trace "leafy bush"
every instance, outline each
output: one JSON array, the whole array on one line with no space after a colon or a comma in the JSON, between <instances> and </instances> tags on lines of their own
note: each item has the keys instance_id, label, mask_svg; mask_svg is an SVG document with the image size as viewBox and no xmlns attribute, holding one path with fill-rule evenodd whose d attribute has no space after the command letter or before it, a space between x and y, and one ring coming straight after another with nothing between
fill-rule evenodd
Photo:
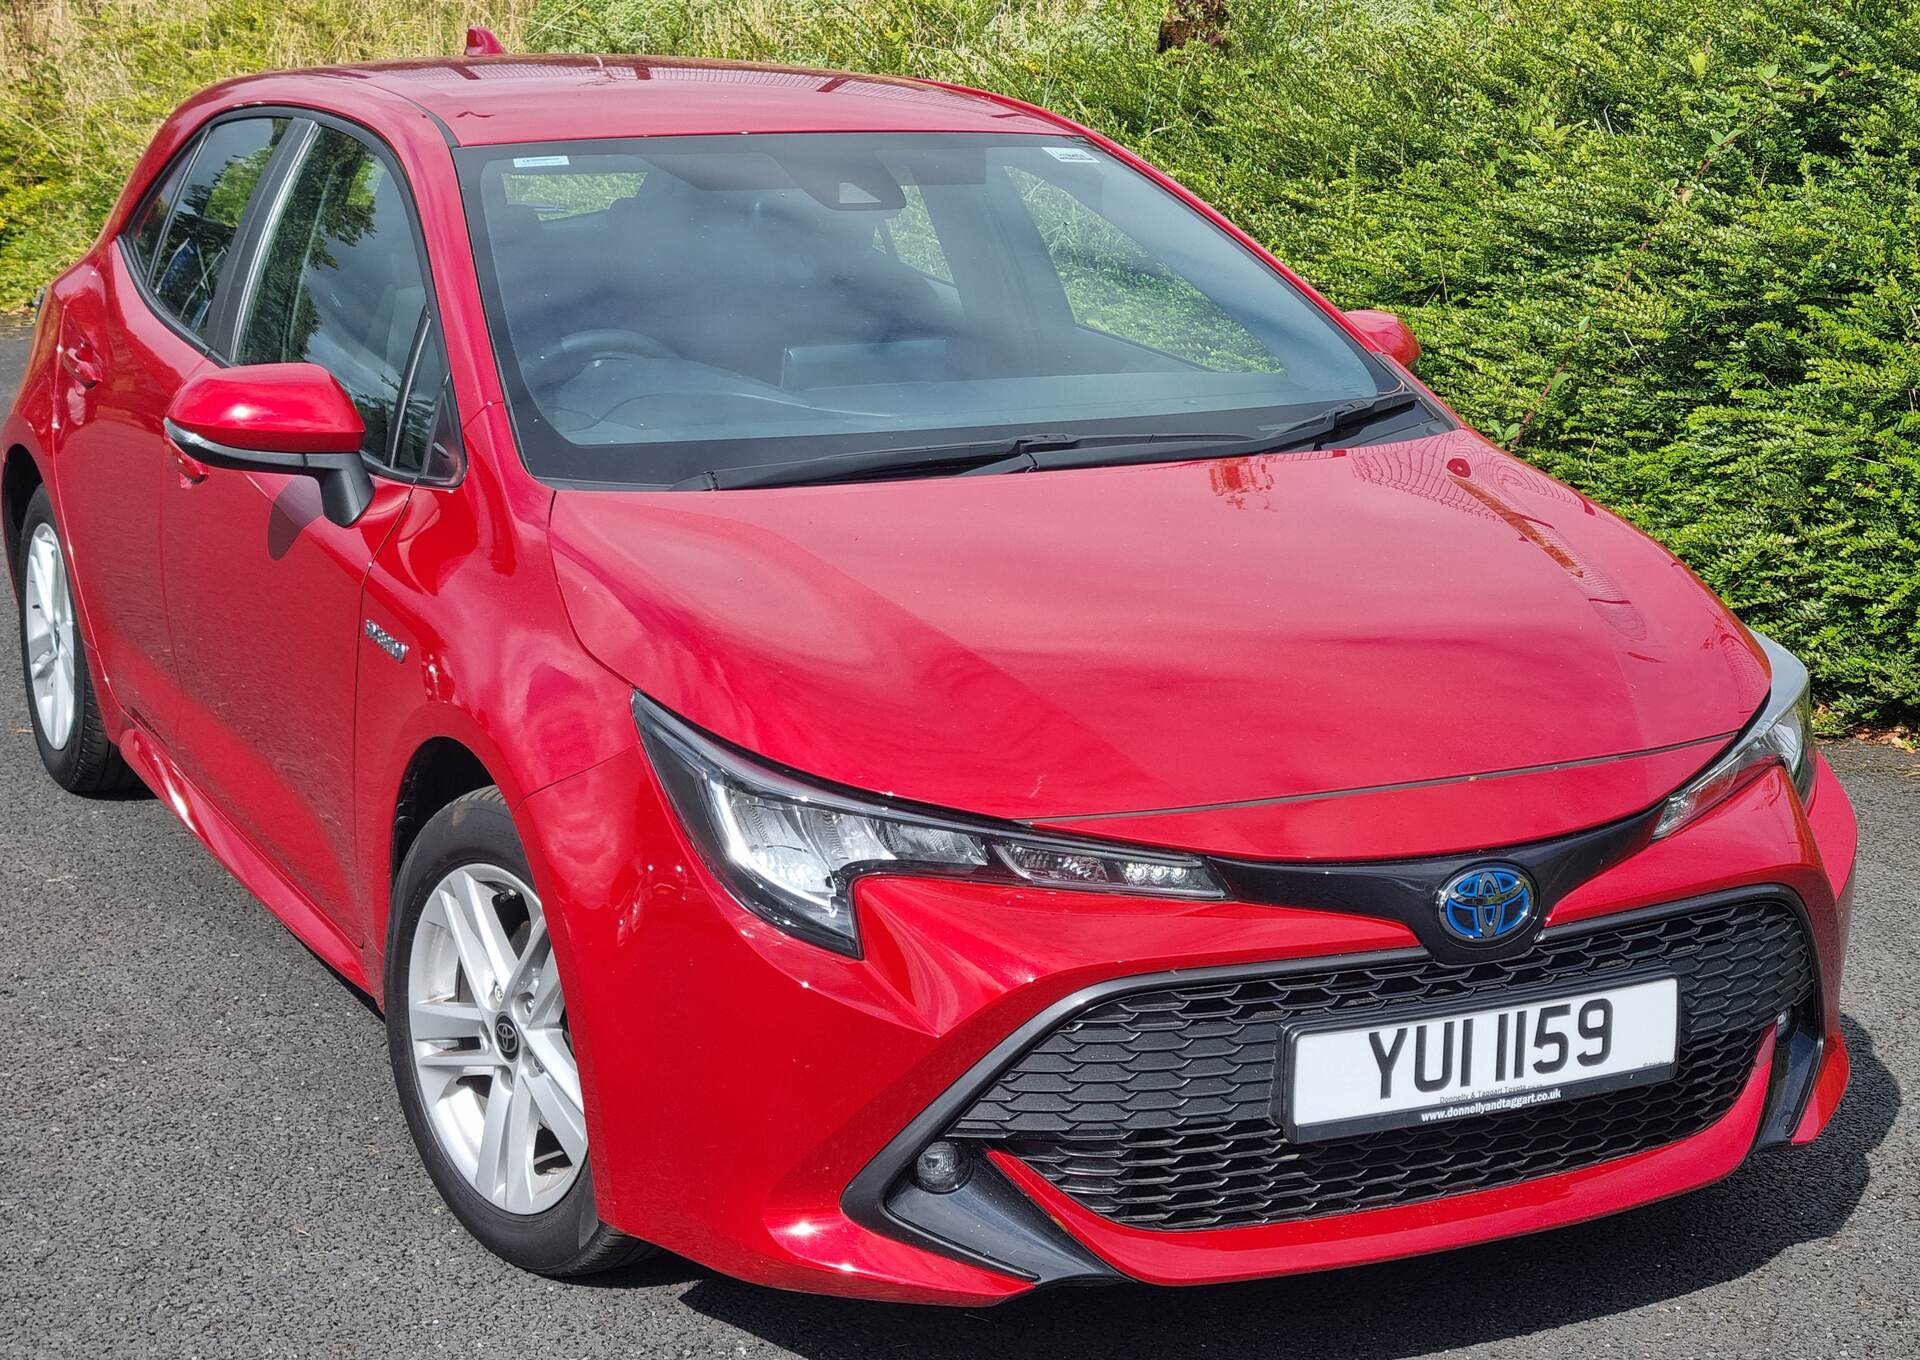
<instances>
[{"instance_id":1,"label":"leafy bush","mask_svg":"<svg viewBox=\"0 0 1920 1360\"><path fill-rule=\"evenodd\" d=\"M1048 105L1112 134L1215 202L1344 306L1387 306L1408 316L1428 348L1421 374L1482 430L1657 534L1755 625L1802 652L1815 672L1828 729L1920 714L1920 14L1905 0L1418 0L1234 0L1225 44L1157 54L1158 0L534 0L520 45L768 59L928 76L984 86ZM121 64L111 92L81 115L57 72L0 89L0 305L13 304L83 243L162 108L213 74L264 62L397 49L451 50L459 17L439 0L393 15L405 26L388 35L366 15L393 0L214 0L191 15L101 0L95 48Z\"/></svg>"}]
</instances>

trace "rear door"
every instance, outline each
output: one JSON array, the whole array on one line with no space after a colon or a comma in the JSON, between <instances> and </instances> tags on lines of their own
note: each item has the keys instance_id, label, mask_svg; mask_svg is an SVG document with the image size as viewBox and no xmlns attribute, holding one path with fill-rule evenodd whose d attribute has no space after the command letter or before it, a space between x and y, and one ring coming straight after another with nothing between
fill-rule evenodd
<instances>
[{"instance_id":1,"label":"rear door","mask_svg":"<svg viewBox=\"0 0 1920 1360\"><path fill-rule=\"evenodd\" d=\"M352 398L367 428L363 452L376 481L372 505L353 526L341 528L322 516L318 484L307 477L215 470L196 482L177 478L168 485L163 529L168 615L183 695L178 746L183 767L253 842L357 945L365 929L352 904L352 759L357 667L397 664L363 632L362 587L373 557L396 523L423 465L431 420L402 416L416 369L422 374L416 408L444 374L415 217L403 177L385 149L356 128L316 118L297 129L301 144L252 235L232 305L233 357L239 363L315 362L330 371Z\"/></svg>"},{"instance_id":2,"label":"rear door","mask_svg":"<svg viewBox=\"0 0 1920 1360\"><path fill-rule=\"evenodd\" d=\"M63 525L100 676L123 710L163 738L169 738L178 703L161 576L161 517L165 490L176 473L161 430L162 416L179 386L196 369L217 359L215 322L241 221L290 120L249 114L218 119L188 143L161 173L100 269L80 272L63 281L60 294L59 439L58 478Z\"/></svg>"}]
</instances>

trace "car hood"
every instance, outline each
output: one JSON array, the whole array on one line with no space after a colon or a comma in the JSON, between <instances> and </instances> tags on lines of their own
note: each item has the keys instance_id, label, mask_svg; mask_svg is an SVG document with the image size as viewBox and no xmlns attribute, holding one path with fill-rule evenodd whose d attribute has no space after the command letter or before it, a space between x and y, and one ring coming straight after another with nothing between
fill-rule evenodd
<instances>
[{"instance_id":1,"label":"car hood","mask_svg":"<svg viewBox=\"0 0 1920 1360\"><path fill-rule=\"evenodd\" d=\"M1503 845L1596 824L1649 806L1705 764L1760 706L1769 685L1764 658L1746 631L1681 563L1621 520L1466 431L1361 449L1012 475L699 493L559 491L550 532L561 589L582 644L639 689L712 733L792 768L851 786L990 816L1238 855L1381 857Z\"/></svg>"}]
</instances>

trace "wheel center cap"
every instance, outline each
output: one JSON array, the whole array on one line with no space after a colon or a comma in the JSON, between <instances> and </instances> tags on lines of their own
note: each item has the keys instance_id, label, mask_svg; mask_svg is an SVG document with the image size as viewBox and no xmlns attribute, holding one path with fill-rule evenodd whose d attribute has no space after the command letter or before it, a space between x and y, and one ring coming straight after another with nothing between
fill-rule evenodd
<instances>
[{"instance_id":1,"label":"wheel center cap","mask_svg":"<svg viewBox=\"0 0 1920 1360\"><path fill-rule=\"evenodd\" d=\"M494 1032L498 1048L502 1056L509 1059L516 1057L521 1046L521 1040L517 1030L511 1019L501 1014L494 1023Z\"/></svg>"}]
</instances>

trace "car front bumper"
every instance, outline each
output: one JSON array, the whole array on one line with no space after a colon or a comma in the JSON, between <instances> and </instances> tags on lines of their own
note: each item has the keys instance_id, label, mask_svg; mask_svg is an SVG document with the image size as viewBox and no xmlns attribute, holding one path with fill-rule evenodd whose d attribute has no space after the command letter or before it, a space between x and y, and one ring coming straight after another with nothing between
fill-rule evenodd
<instances>
[{"instance_id":1,"label":"car front bumper","mask_svg":"<svg viewBox=\"0 0 1920 1360\"><path fill-rule=\"evenodd\" d=\"M684 839L638 748L530 797L516 812L555 931L585 1088L599 1212L608 1223L731 1275L778 1287L880 1299L970 1305L998 1302L1050 1283L1126 1279L1172 1284L1235 1280L1370 1262L1574 1223L1694 1189L1732 1172L1757 1144L1810 1142L1830 1118L1847 1080L1838 1004L1857 833L1846 795L1823 762L1810 808L1803 811L1782 773L1769 774L1685 830L1603 870L1553 907L1547 935L1603 928L1684 903L1759 900L1789 905L1804 932L1810 983L1786 1034L1765 1023L1752 1032L1723 1110L1686 1137L1515 1181L1333 1213L1168 1230L1126 1220L1013 1140L978 1139L975 1178L953 1196L919 1193L902 1174L914 1155L1051 1029L1102 998L1180 978L1339 965L1420 951L1405 924L1364 915L1242 902L1182 902L905 878L868 878L858 886L864 957L847 959L786 936L728 899Z\"/></svg>"}]
</instances>

